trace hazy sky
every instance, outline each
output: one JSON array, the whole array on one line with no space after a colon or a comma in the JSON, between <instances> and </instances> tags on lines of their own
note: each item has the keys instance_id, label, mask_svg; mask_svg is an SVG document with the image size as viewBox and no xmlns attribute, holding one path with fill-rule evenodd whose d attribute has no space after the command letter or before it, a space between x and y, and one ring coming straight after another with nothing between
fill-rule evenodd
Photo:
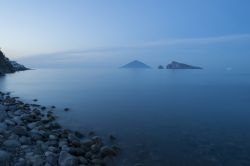
<instances>
[{"instance_id":1,"label":"hazy sky","mask_svg":"<svg viewBox=\"0 0 250 166\"><path fill-rule=\"evenodd\" d=\"M170 52L174 55L174 48L181 44L184 48L191 45L199 46L199 52L204 44L206 48L212 45L218 44L219 46L212 49L211 53L218 51L222 45L236 43L237 47L240 47L241 53L250 55L250 9L250 0L39 0L0 0L0 46L9 57L14 58L31 55L43 54L56 52L73 51L79 52L107 50L134 49L149 50L157 47L165 55L164 48L169 48Z\"/></svg>"}]
</instances>

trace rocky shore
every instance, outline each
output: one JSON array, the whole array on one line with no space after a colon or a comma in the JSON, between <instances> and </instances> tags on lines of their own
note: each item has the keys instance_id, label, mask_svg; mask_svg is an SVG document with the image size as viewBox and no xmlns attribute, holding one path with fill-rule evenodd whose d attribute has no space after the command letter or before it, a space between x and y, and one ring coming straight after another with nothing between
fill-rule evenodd
<instances>
[{"instance_id":1,"label":"rocky shore","mask_svg":"<svg viewBox=\"0 0 250 166\"><path fill-rule=\"evenodd\" d=\"M17 97L11 97L9 93L0 92L0 165L3 166L75 166L110 166L114 165L113 158L119 153L120 149L114 143L108 146L103 144L102 139L94 134L94 132L88 132L88 134L84 134L80 132L66 129L62 127L56 120L56 117L53 113L55 106L47 107L36 104L25 103ZM110 134L110 142L114 142L116 138Z\"/></svg>"}]
</instances>

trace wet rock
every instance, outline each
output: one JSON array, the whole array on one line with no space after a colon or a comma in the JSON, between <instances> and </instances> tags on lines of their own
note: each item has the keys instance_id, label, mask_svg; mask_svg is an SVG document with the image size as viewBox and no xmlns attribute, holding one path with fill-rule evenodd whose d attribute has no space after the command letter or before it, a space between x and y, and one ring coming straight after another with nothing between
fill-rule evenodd
<instances>
[{"instance_id":1,"label":"wet rock","mask_svg":"<svg viewBox=\"0 0 250 166\"><path fill-rule=\"evenodd\" d=\"M16 164L15 162L15 166L26 166L26 162L25 159L21 158L19 158L17 162Z\"/></svg>"},{"instance_id":2,"label":"wet rock","mask_svg":"<svg viewBox=\"0 0 250 166\"><path fill-rule=\"evenodd\" d=\"M24 136L23 136L19 138L20 143L23 145L29 145L33 142L31 142L31 138Z\"/></svg>"},{"instance_id":3,"label":"wet rock","mask_svg":"<svg viewBox=\"0 0 250 166\"><path fill-rule=\"evenodd\" d=\"M91 131L87 134L90 136L94 136L95 134L95 132L93 131Z\"/></svg>"},{"instance_id":4,"label":"wet rock","mask_svg":"<svg viewBox=\"0 0 250 166\"><path fill-rule=\"evenodd\" d=\"M107 157L104 157L103 161L105 166L114 166L115 164L113 158L114 157L109 156L105 156Z\"/></svg>"},{"instance_id":5,"label":"wet rock","mask_svg":"<svg viewBox=\"0 0 250 166\"><path fill-rule=\"evenodd\" d=\"M5 107L0 105L0 122L2 122L7 118L7 114L5 110L7 109Z\"/></svg>"},{"instance_id":6,"label":"wet rock","mask_svg":"<svg viewBox=\"0 0 250 166\"><path fill-rule=\"evenodd\" d=\"M11 156L9 152L2 150L0 150L0 165L4 165L2 166L6 165L6 166L10 164Z\"/></svg>"},{"instance_id":7,"label":"wet rock","mask_svg":"<svg viewBox=\"0 0 250 166\"><path fill-rule=\"evenodd\" d=\"M111 147L116 154L120 153L121 152L121 148L120 147L116 145L112 145Z\"/></svg>"},{"instance_id":8,"label":"wet rock","mask_svg":"<svg viewBox=\"0 0 250 166\"><path fill-rule=\"evenodd\" d=\"M85 158L81 156L79 157L78 158L81 164L88 164L88 160Z\"/></svg>"},{"instance_id":9,"label":"wet rock","mask_svg":"<svg viewBox=\"0 0 250 166\"><path fill-rule=\"evenodd\" d=\"M81 133L77 131L75 131L75 136L81 139L82 138L85 136Z\"/></svg>"},{"instance_id":10,"label":"wet rock","mask_svg":"<svg viewBox=\"0 0 250 166\"><path fill-rule=\"evenodd\" d=\"M28 128L31 130L37 126L37 122L35 122L27 124Z\"/></svg>"},{"instance_id":11,"label":"wet rock","mask_svg":"<svg viewBox=\"0 0 250 166\"><path fill-rule=\"evenodd\" d=\"M3 142L3 145L7 148L16 148L22 145L21 144L19 141L15 140L7 140Z\"/></svg>"},{"instance_id":12,"label":"wet rock","mask_svg":"<svg viewBox=\"0 0 250 166\"><path fill-rule=\"evenodd\" d=\"M100 150L101 154L103 157L110 156L115 156L116 155L115 151L107 146L103 146Z\"/></svg>"},{"instance_id":13,"label":"wet rock","mask_svg":"<svg viewBox=\"0 0 250 166\"><path fill-rule=\"evenodd\" d=\"M81 141L81 143L83 146L90 147L93 143L94 145L94 141L90 139L85 139Z\"/></svg>"},{"instance_id":14,"label":"wet rock","mask_svg":"<svg viewBox=\"0 0 250 166\"><path fill-rule=\"evenodd\" d=\"M64 112L65 110L66 112L70 110L69 108L64 108Z\"/></svg>"},{"instance_id":15,"label":"wet rock","mask_svg":"<svg viewBox=\"0 0 250 166\"><path fill-rule=\"evenodd\" d=\"M48 147L48 151L55 153L59 152L57 151L59 150L55 147L52 146Z\"/></svg>"},{"instance_id":16,"label":"wet rock","mask_svg":"<svg viewBox=\"0 0 250 166\"><path fill-rule=\"evenodd\" d=\"M42 156L38 155L35 155L32 159L31 161L32 165L33 166L43 166L44 164L44 158L43 160Z\"/></svg>"},{"instance_id":17,"label":"wet rock","mask_svg":"<svg viewBox=\"0 0 250 166\"><path fill-rule=\"evenodd\" d=\"M57 140L58 139L57 136L53 135L49 135L49 139L52 140Z\"/></svg>"},{"instance_id":18,"label":"wet rock","mask_svg":"<svg viewBox=\"0 0 250 166\"><path fill-rule=\"evenodd\" d=\"M91 148L92 152L96 153L97 152L100 150L100 145L96 144L92 145L91 144Z\"/></svg>"},{"instance_id":19,"label":"wet rock","mask_svg":"<svg viewBox=\"0 0 250 166\"><path fill-rule=\"evenodd\" d=\"M60 152L60 153L58 162L60 166L76 166L78 165L78 161L76 157L73 156L67 152L63 151Z\"/></svg>"},{"instance_id":20,"label":"wet rock","mask_svg":"<svg viewBox=\"0 0 250 166\"><path fill-rule=\"evenodd\" d=\"M4 132L7 128L8 126L4 123L0 123L0 133L4 133Z\"/></svg>"},{"instance_id":21,"label":"wet rock","mask_svg":"<svg viewBox=\"0 0 250 166\"><path fill-rule=\"evenodd\" d=\"M109 136L110 141L115 141L116 139L116 137L111 134Z\"/></svg>"},{"instance_id":22,"label":"wet rock","mask_svg":"<svg viewBox=\"0 0 250 166\"><path fill-rule=\"evenodd\" d=\"M103 160L99 159L92 159L91 163L92 162L94 164L100 165L104 164Z\"/></svg>"},{"instance_id":23,"label":"wet rock","mask_svg":"<svg viewBox=\"0 0 250 166\"><path fill-rule=\"evenodd\" d=\"M16 123L14 121L7 119L3 122L5 122L5 124L12 126L14 126Z\"/></svg>"},{"instance_id":24,"label":"wet rock","mask_svg":"<svg viewBox=\"0 0 250 166\"><path fill-rule=\"evenodd\" d=\"M52 165L56 165L58 160L58 158L56 154L52 152L47 151L46 153L45 151L46 161L46 162L50 163Z\"/></svg>"},{"instance_id":25,"label":"wet rock","mask_svg":"<svg viewBox=\"0 0 250 166\"><path fill-rule=\"evenodd\" d=\"M16 126L13 130L14 133L20 136L24 136L27 135L27 131L25 127L21 126Z\"/></svg>"},{"instance_id":26,"label":"wet rock","mask_svg":"<svg viewBox=\"0 0 250 166\"><path fill-rule=\"evenodd\" d=\"M91 138L93 139L91 140L93 140L95 144L102 144L102 140L101 139L99 136L95 136Z\"/></svg>"}]
</instances>

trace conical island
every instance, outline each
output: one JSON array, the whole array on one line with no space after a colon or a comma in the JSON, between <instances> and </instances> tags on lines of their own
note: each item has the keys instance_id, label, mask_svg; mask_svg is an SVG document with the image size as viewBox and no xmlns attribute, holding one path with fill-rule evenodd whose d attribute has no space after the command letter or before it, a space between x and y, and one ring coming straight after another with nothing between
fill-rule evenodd
<instances>
[{"instance_id":1,"label":"conical island","mask_svg":"<svg viewBox=\"0 0 250 166\"><path fill-rule=\"evenodd\" d=\"M150 69L151 67L140 61L136 60L133 61L121 67L122 68L135 68L140 69L138 68L142 69L145 68L146 69Z\"/></svg>"}]
</instances>

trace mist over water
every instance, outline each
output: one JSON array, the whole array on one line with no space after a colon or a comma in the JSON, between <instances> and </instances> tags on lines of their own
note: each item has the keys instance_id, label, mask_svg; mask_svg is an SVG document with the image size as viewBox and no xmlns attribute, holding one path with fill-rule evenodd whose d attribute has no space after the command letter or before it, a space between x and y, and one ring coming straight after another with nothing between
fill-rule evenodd
<instances>
[{"instance_id":1,"label":"mist over water","mask_svg":"<svg viewBox=\"0 0 250 166\"><path fill-rule=\"evenodd\" d=\"M148 70L104 69L95 69L38 69L8 75L1 77L0 86L1 91L11 91L14 96L19 96L28 102L37 97L40 104L57 106L56 114L60 122L66 127L83 131L93 130L106 139L109 133L113 133L118 138L118 142L123 151L117 162L121 165L132 165L136 163L141 163L147 165L175 165L179 166L188 165L225 165L230 166L250 164L250 146L249 142L250 136L249 130L250 126L250 106L249 102L250 94L250 73L245 71L223 70L216 71L212 70L160 70L156 69ZM69 112L62 111L65 106L73 110Z\"/></svg>"}]
</instances>

